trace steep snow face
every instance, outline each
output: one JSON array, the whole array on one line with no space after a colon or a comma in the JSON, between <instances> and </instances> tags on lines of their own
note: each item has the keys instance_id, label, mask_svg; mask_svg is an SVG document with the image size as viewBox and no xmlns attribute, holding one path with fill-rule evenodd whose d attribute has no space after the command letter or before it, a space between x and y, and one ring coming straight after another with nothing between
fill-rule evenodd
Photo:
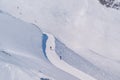
<instances>
[{"instance_id":1,"label":"steep snow face","mask_svg":"<svg viewBox=\"0 0 120 80\"><path fill-rule=\"evenodd\" d=\"M91 51L91 53L87 59L82 57L83 56L80 56L70 49L68 48L62 43L58 40L57 39L55 40L56 46L55 50L59 57L60 56L61 56L61 60L63 60L69 64L82 71L85 72L85 73L90 75L98 80L118 80L120 79L120 75L118 74L120 74L120 70L119 69L120 65L116 63L117 64L112 64L115 63L111 60L108 60L108 59L99 55L94 52ZM98 62L96 65L95 63L93 64L91 63L89 59L90 56L94 56L94 61ZM102 65L107 64L107 66L106 67ZM102 62L100 65L101 60ZM89 51L88 53L90 53Z\"/></svg>"},{"instance_id":2,"label":"steep snow face","mask_svg":"<svg viewBox=\"0 0 120 80\"><path fill-rule=\"evenodd\" d=\"M120 60L120 53L119 55L120 49L120 34L119 36L120 28L119 29L120 22L120 13L119 11L102 6L98 0L69 0L69 3L68 0L57 0L52 1L48 0L14 0L10 1L6 0L1 0L0 3L0 9L10 13L15 16L29 22L34 23L39 26L42 30L53 34L54 35L68 47L73 50L80 55L81 55L85 57L90 53L85 53L83 52L89 49L107 58L118 61ZM95 57L91 57L89 59L91 60ZM82 54L81 52L82 50Z\"/></svg>"},{"instance_id":3,"label":"steep snow face","mask_svg":"<svg viewBox=\"0 0 120 80\"><path fill-rule=\"evenodd\" d=\"M46 43L47 42L42 42L42 34L41 30L34 25L26 23L15 18L2 12L0 12L0 76L0 80L24 80L22 79L31 80L41 80L45 79L54 80L79 80L79 79L57 68L48 61L43 53L42 48L42 44L45 45Z\"/></svg>"},{"instance_id":4,"label":"steep snow face","mask_svg":"<svg viewBox=\"0 0 120 80\"><path fill-rule=\"evenodd\" d=\"M50 62L57 67L62 70L76 77L81 80L89 80L87 79L92 80L98 80L93 77L85 73L80 70L79 70L76 68L68 64L62 60L62 57L58 56L56 52L55 53L55 48L56 44L55 46L55 40L54 36L51 35L47 33L48 39L46 43L47 47L46 48L46 54Z\"/></svg>"},{"instance_id":5,"label":"steep snow face","mask_svg":"<svg viewBox=\"0 0 120 80\"><path fill-rule=\"evenodd\" d=\"M15 19L8 15L2 14L1 12L0 17L0 50L4 50L12 53L18 52L19 55L22 55L30 57L31 56L35 57L39 57L43 55L39 53L42 53L41 49L42 50L41 48L40 50L42 43L41 45L42 41L41 39L42 37L42 32L35 26L31 24L26 23ZM22 33L23 35L20 34Z\"/></svg>"},{"instance_id":6,"label":"steep snow face","mask_svg":"<svg viewBox=\"0 0 120 80\"><path fill-rule=\"evenodd\" d=\"M92 65L91 69L96 70L95 68L100 69L98 68L102 69L103 73L97 74L97 75L101 76L101 79L104 78L104 70L105 72L109 71L110 72L108 76L108 77L112 74L114 74L115 76L112 75L113 79L118 80L119 80L120 68L119 70L120 52L120 22L120 14L119 10L115 10L110 8L107 8L100 4L101 3L97 0L68 0L56 0L50 1L52 0L11 0L13 1L7 0L0 0L0 9L13 15L16 17L28 22L33 23L39 26L44 32L48 32L52 34L58 39L66 45L66 46L74 51L72 55L77 53L84 58L90 62L85 61L86 64L90 67L89 65ZM40 39L42 36L42 32L40 31L36 28L31 28L32 26L28 24L25 23L24 29L23 27L21 27L24 22L20 24L15 21L17 20L11 19L9 15L8 18L4 15L0 14L0 23L1 21L0 28L0 39L0 50L5 54L10 55L8 56L17 54L17 57L13 57L16 59L10 58L12 57L1 56L1 59L6 60L4 61L11 62L13 59L12 64L22 62L18 65L24 67L26 67L26 69L30 66L30 69L35 69L36 71L40 70L48 75L53 77L58 80L77 80L77 79L63 71L61 71L47 62L44 62L43 58L45 58L43 54L39 54L42 53L42 39ZM65 59L66 62L77 68L81 70L81 65L73 64L73 62L69 61L71 59ZM37 57L37 59L40 55L40 60L36 61L37 60L34 61L32 57ZM75 58L81 59L84 61L81 57L78 58L78 55L74 55ZM92 75L96 73L89 71L88 75L89 74ZM82 68L84 72L86 73L88 72L84 70L86 68ZM12 26L8 27L8 23ZM20 35L20 33L24 33L24 35ZM30 59L26 58L25 56L29 57ZM94 76L98 79L100 77ZM30 63L30 65L24 65ZM41 65L42 62L45 65ZM94 63L94 67L91 63ZM73 59L75 61L78 59ZM19 56L24 56L25 57L21 57ZM8 22L11 21L13 22Z\"/></svg>"}]
</instances>

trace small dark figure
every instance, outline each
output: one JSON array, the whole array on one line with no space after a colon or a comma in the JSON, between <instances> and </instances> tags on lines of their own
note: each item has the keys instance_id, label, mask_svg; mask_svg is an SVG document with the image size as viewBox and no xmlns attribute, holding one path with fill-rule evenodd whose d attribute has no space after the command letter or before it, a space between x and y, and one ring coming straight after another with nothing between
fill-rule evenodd
<instances>
[{"instance_id":1,"label":"small dark figure","mask_svg":"<svg viewBox=\"0 0 120 80\"><path fill-rule=\"evenodd\" d=\"M51 79L45 78L40 78L40 80L49 80Z\"/></svg>"},{"instance_id":2,"label":"small dark figure","mask_svg":"<svg viewBox=\"0 0 120 80\"><path fill-rule=\"evenodd\" d=\"M60 61L62 58L62 56L60 56Z\"/></svg>"},{"instance_id":3,"label":"small dark figure","mask_svg":"<svg viewBox=\"0 0 120 80\"><path fill-rule=\"evenodd\" d=\"M52 46L50 46L51 51L52 50Z\"/></svg>"}]
</instances>

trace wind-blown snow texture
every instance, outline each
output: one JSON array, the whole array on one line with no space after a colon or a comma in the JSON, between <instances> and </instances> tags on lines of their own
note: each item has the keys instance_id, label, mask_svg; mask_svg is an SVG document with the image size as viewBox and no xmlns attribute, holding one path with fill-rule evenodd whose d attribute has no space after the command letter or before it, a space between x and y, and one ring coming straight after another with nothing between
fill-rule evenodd
<instances>
[{"instance_id":1,"label":"wind-blown snow texture","mask_svg":"<svg viewBox=\"0 0 120 80\"><path fill-rule=\"evenodd\" d=\"M40 80L40 78L44 78L52 80L78 80L78 79L67 73L64 73L66 72L60 70L51 64L47 61L44 54L43 55L42 46L42 32L35 26L31 24L26 23L16 19L16 18L11 17L10 15L6 15L5 13L0 13L0 66L0 71L2 71L0 74L1 75L0 78L2 80L24 80L22 79L29 80Z\"/></svg>"},{"instance_id":2,"label":"wind-blown snow texture","mask_svg":"<svg viewBox=\"0 0 120 80\"><path fill-rule=\"evenodd\" d=\"M75 77L59 69L54 66L46 59L45 54L45 47L46 43L42 40L44 40L42 31L49 33L55 36L57 40L56 41L56 52L61 55L63 60L67 62L67 63L99 80L99 79L104 80L119 80L120 78L120 26L120 19L119 0L63 0L23 0L0 0L0 14L0 48L1 52L0 57L1 61L6 64L13 64L13 66L17 64L17 72L20 69L22 73L29 74L36 72L35 75L39 73L43 73L47 78L51 78L57 80L78 80ZM3 15L2 11L6 12L17 18L33 24L29 24L21 21L14 18L9 15ZM33 69L34 71L28 71L28 69ZM26 68L23 70L21 70L21 67ZM38 27L41 29L39 31ZM23 61L21 62L18 61ZM39 78L40 80L40 75Z\"/></svg>"},{"instance_id":3,"label":"wind-blown snow texture","mask_svg":"<svg viewBox=\"0 0 120 80\"><path fill-rule=\"evenodd\" d=\"M68 48L62 43L58 40L56 39L55 43L56 41L56 49L55 49L59 56L61 56L62 60L66 61L66 62L82 71L92 76L93 76L98 80L119 80L120 78L119 74L118 76L109 71L104 71L104 69L98 67L91 63L87 60L77 54L73 51Z\"/></svg>"},{"instance_id":4,"label":"wind-blown snow texture","mask_svg":"<svg viewBox=\"0 0 120 80\"><path fill-rule=\"evenodd\" d=\"M90 49L98 53L103 56L107 57L107 58L119 61L120 60L119 55L120 57L119 51L120 53L120 44L119 30L120 20L119 16L120 14L119 10L117 10L109 8L104 7L99 1L100 0L69 0L69 4L68 5L68 0L57 0L52 1L48 0L14 0L10 1L6 0L1 0L0 3L0 9L11 14L16 17L28 22L33 23L40 27L40 28L42 31L51 33L54 35L62 42L68 47L77 53L80 53L82 49L83 50ZM87 53L85 54L78 54L86 57Z\"/></svg>"}]
</instances>

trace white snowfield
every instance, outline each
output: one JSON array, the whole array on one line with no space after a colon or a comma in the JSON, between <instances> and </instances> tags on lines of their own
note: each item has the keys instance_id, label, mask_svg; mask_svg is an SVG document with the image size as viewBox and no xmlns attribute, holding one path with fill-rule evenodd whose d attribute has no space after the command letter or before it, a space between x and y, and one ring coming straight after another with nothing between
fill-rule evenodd
<instances>
[{"instance_id":1,"label":"white snowfield","mask_svg":"<svg viewBox=\"0 0 120 80\"><path fill-rule=\"evenodd\" d=\"M62 60L60 58L55 51L55 40L53 35L52 37L52 35L47 33L48 37L48 39L46 43L46 53L47 57L51 63L60 69L76 77L81 80L96 80L96 79L92 77L77 69L68 64Z\"/></svg>"},{"instance_id":2,"label":"white snowfield","mask_svg":"<svg viewBox=\"0 0 120 80\"><path fill-rule=\"evenodd\" d=\"M69 0L69 4L68 5L68 0L52 0L54 1L46 0L11 0L13 1L7 0L0 0L0 9L9 13L16 17L28 22L33 23L39 26L44 32L48 32L52 33L56 37L68 47L73 50L80 55L81 55L85 57L90 54L88 53L81 53L81 51L85 51L88 49L90 49L103 56L107 58L119 61L120 59L120 39L119 35L120 29L119 24L120 26L120 11L115 10L113 9L107 8L100 4L98 0ZM95 58L91 56L89 59L92 61L93 58ZM108 66L106 65L105 65L103 66Z\"/></svg>"},{"instance_id":3,"label":"white snowfield","mask_svg":"<svg viewBox=\"0 0 120 80\"><path fill-rule=\"evenodd\" d=\"M49 51L52 55L48 54L46 55L52 56L53 54L55 58L56 59L52 60L54 58L49 57L50 61L51 61L57 60L61 62L57 63L60 67L56 65L49 64L43 54L41 45L42 41L41 37L43 32L51 33L57 39L62 43L63 43L65 47L75 52L74 54L76 54L82 57L90 63L92 64L100 70L103 71L100 76L95 74L100 72L96 70L94 74L90 74L91 76L96 75L97 80L120 80L120 10L116 10L104 7L104 6L100 4L98 0L0 0L0 10L1 10L15 17L30 23L32 23L38 26L41 30L41 32L35 28L34 28L28 24L24 23L17 23L20 22L15 20L17 19L6 18L9 16L0 15L0 49L4 51L4 50L13 52L17 55L29 56L29 59L31 56L32 60L30 61L26 59L22 61L26 61L27 62L23 64L30 63L31 65L25 65L31 67L32 66L33 68L34 69L41 70L44 74L53 78L56 80L78 80L78 76L74 77L75 75L76 74L72 73L67 69L67 71L63 70L64 68L60 65L64 63L66 65L62 60L59 60L59 58L55 53L55 52L48 49L47 51ZM83 68L80 67L83 67L79 61L77 62L78 59L75 60L77 64L74 64L74 60L72 63L68 58L68 54L64 51L67 54L65 56L67 61L63 60L68 63L72 66L84 72ZM40 60L36 67L36 61L35 60L34 62L33 57L39 58ZM91 73L95 70L91 70L90 65L85 72L89 74L88 69ZM6 56L1 56L0 60L1 59L7 59ZM10 56L7 61L10 63L12 58ZM52 43L52 48L54 49L56 45ZM59 48L56 48L58 51L61 49L61 45ZM58 53L62 53L62 49L61 51ZM12 61L16 61L19 59L15 60L15 59ZM16 62L15 65L20 62ZM50 40L54 42L55 41L50 39ZM5 80L3 79L0 78L0 80ZM77 72L79 71L75 70L73 70ZM50 47L50 45L46 47ZM75 58L77 57L73 57L71 58ZM87 64L86 62L83 64ZM105 75L104 73L105 71L106 73ZM42 61L43 59L43 62L39 62ZM30 62L33 61L33 63ZM18 58L21 56L17 57ZM20 61L23 59L19 60ZM38 67L39 64L39 69ZM108 74L109 76L106 75ZM81 78L84 76L80 77Z\"/></svg>"},{"instance_id":4,"label":"white snowfield","mask_svg":"<svg viewBox=\"0 0 120 80\"><path fill-rule=\"evenodd\" d=\"M47 80L79 80L79 79L57 68L53 65L49 63L49 62L45 57L45 56L42 51L42 31L39 29L34 25L24 22L9 15L3 12L0 12L0 80Z\"/></svg>"}]
</instances>

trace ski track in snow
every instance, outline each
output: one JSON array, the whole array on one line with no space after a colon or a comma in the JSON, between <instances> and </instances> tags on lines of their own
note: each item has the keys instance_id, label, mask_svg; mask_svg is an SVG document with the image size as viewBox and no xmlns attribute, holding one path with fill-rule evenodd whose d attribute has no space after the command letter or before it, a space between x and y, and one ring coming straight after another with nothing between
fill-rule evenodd
<instances>
[{"instance_id":1,"label":"ski track in snow","mask_svg":"<svg viewBox=\"0 0 120 80\"><path fill-rule=\"evenodd\" d=\"M46 43L46 54L49 61L58 68L76 77L81 80L96 80L96 79L92 77L77 69L71 66L62 60L60 58L56 53L55 50L55 40L53 36L47 33L46 33L48 37L48 39Z\"/></svg>"}]
</instances>

